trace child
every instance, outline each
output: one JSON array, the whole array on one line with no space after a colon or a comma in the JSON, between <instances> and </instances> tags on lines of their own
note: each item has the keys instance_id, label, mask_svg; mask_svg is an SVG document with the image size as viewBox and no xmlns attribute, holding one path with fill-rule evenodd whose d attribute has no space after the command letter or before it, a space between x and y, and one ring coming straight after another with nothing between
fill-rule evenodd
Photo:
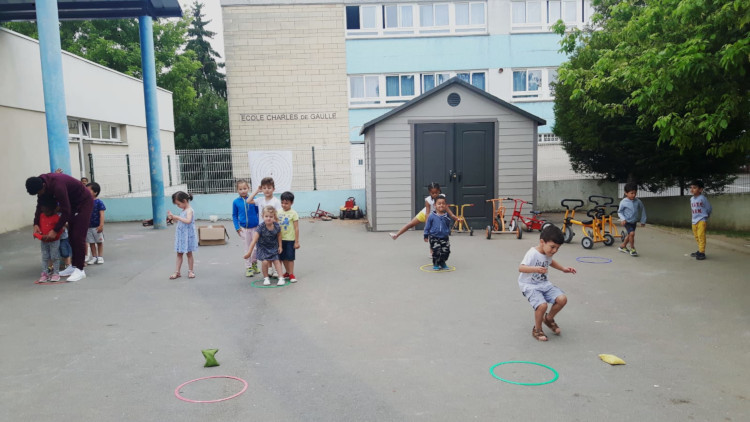
<instances>
[{"instance_id":1,"label":"child","mask_svg":"<svg viewBox=\"0 0 750 422\"><path fill-rule=\"evenodd\" d=\"M263 218L261 214L264 207L270 205L274 207L277 212L281 209L281 203L279 199L274 197L273 195L275 188L275 184L272 177L266 177L261 180L260 185L253 193L247 201L248 203L257 205L258 211L258 219L259 223L262 222ZM271 276L277 276L281 274L274 273L274 268L270 268ZM256 199L256 197L261 190L264 195L260 198Z\"/></svg>"},{"instance_id":2,"label":"child","mask_svg":"<svg viewBox=\"0 0 750 422\"><path fill-rule=\"evenodd\" d=\"M94 198L94 203L86 239L90 246L91 252L91 258L85 263L90 264L103 264L103 236L104 212L106 208L104 204L98 197L101 189L98 183L88 183L87 187Z\"/></svg>"},{"instance_id":3,"label":"child","mask_svg":"<svg viewBox=\"0 0 750 422\"><path fill-rule=\"evenodd\" d=\"M87 177L81 177L80 180L82 184L86 187L88 186L89 182Z\"/></svg>"},{"instance_id":4,"label":"child","mask_svg":"<svg viewBox=\"0 0 750 422\"><path fill-rule=\"evenodd\" d=\"M195 274L193 270L194 261L193 252L198 249L198 237L196 232L193 209L190 206L190 202L193 198L192 195L182 191L177 191L172 196L173 204L177 205L182 211L179 216L173 215L169 210L166 218L177 221L177 226L175 232L175 251L177 252L176 267L176 271L168 278L172 280L181 277L180 271L183 260L183 254L187 253L188 263L188 278L195 278Z\"/></svg>"},{"instance_id":5,"label":"child","mask_svg":"<svg viewBox=\"0 0 750 422\"><path fill-rule=\"evenodd\" d=\"M396 233L388 233L394 241L395 240L408 230L416 226L421 223L424 223L433 209L436 198L441 194L441 189L439 183L432 182L427 187L430 196L425 197L425 206L411 221L404 226ZM448 209L448 213L451 218L455 219L452 213Z\"/></svg>"},{"instance_id":6,"label":"child","mask_svg":"<svg viewBox=\"0 0 750 422\"><path fill-rule=\"evenodd\" d=\"M433 266L433 270L445 270L449 268L446 263L450 253L450 244L449 240L450 230L453 222L446 212L447 205L445 196L440 194L434 202L435 211L430 214L425 225L424 232L424 241L429 242L432 252Z\"/></svg>"},{"instance_id":7,"label":"child","mask_svg":"<svg viewBox=\"0 0 750 422\"><path fill-rule=\"evenodd\" d=\"M234 226L239 236L245 240L246 250L248 249L253 237L252 233L256 230L259 221L257 208L255 204L247 202L250 188L248 183L245 179L241 179L236 182L236 187L239 197L234 200L232 206L232 215ZM257 259L254 253L250 258L246 259L246 277L250 277L260 272L257 266Z\"/></svg>"},{"instance_id":8,"label":"child","mask_svg":"<svg viewBox=\"0 0 750 422\"><path fill-rule=\"evenodd\" d=\"M646 222L646 215L645 208L642 202L636 198L637 192L637 183L630 182L624 186L625 196L620 202L618 210L618 215L627 232L622 244L618 250L624 253L628 253L632 256L638 256L634 244L634 239L637 223L640 218L641 227L644 227ZM630 243L630 249L626 246Z\"/></svg>"},{"instance_id":9,"label":"child","mask_svg":"<svg viewBox=\"0 0 750 422\"><path fill-rule=\"evenodd\" d=\"M696 180L691 183L690 191L693 196L690 198L690 202L692 211L692 230L698 246L698 251L691 254L691 257L694 257L698 260L705 260L706 232L707 221L712 212L712 207L707 198L703 195L704 183L700 180Z\"/></svg>"},{"instance_id":10,"label":"child","mask_svg":"<svg viewBox=\"0 0 750 422\"><path fill-rule=\"evenodd\" d=\"M300 248L299 237L299 217L296 211L290 208L294 201L294 195L288 191L281 194L281 204L282 210L278 212L279 220L282 232L282 251L280 257L285 270L283 277L293 283L298 282L294 273L295 250Z\"/></svg>"},{"instance_id":11,"label":"child","mask_svg":"<svg viewBox=\"0 0 750 422\"><path fill-rule=\"evenodd\" d=\"M551 258L565 241L562 232L557 226L550 226L541 231L539 245L530 249L524 257L519 267L520 274L518 280L519 287L535 311L535 324L532 330L532 336L539 341L547 341L548 339L542 329L542 321L557 335L562 331L554 319L567 303L567 298L563 291L549 281L547 276L549 266L563 272L575 274L576 270L571 267L564 267ZM549 303L553 303L550 312L546 313Z\"/></svg>"},{"instance_id":12,"label":"child","mask_svg":"<svg viewBox=\"0 0 750 422\"><path fill-rule=\"evenodd\" d=\"M281 266L279 256L283 249L282 244L281 228L278 222L277 211L272 205L268 205L263 208L262 213L263 223L258 226L249 249L243 258L248 259L257 245L257 258L262 261L262 270L264 278L263 286L270 286L269 265L273 265L276 269L277 273L281 275ZM281 286L285 285L285 278L279 277L277 285Z\"/></svg>"},{"instance_id":13,"label":"child","mask_svg":"<svg viewBox=\"0 0 750 422\"><path fill-rule=\"evenodd\" d=\"M52 196L46 196L39 199L41 211L39 225L40 231L34 235L41 240L42 266L41 276L37 282L45 282L49 281L56 282L60 281L59 269L60 261L59 247L60 249L59 233L56 238L48 240L43 240L41 234L50 232L58 222L60 217L56 212L57 204ZM52 267L51 274L48 273L48 265L52 260Z\"/></svg>"}]
</instances>

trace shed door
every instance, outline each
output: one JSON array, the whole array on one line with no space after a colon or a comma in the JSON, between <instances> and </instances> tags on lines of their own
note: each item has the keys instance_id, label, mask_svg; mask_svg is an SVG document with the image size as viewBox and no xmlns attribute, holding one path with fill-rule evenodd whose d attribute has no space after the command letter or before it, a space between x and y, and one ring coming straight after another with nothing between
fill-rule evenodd
<instances>
[{"instance_id":1,"label":"shed door","mask_svg":"<svg viewBox=\"0 0 750 422\"><path fill-rule=\"evenodd\" d=\"M486 205L486 200L494 197L494 123L456 123L454 124L420 124L415 126L415 213L420 211L424 205L424 199L428 194L427 185L433 182L439 183L450 204L475 204L475 207L465 207L465 216L470 226L476 229L481 229L489 224L491 211Z\"/></svg>"}]
</instances>

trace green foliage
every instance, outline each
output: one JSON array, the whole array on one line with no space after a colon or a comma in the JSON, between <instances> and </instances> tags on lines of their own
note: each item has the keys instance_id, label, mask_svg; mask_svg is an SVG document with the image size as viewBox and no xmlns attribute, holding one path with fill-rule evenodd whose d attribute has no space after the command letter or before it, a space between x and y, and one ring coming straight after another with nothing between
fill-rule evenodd
<instances>
[{"instance_id":1,"label":"green foliage","mask_svg":"<svg viewBox=\"0 0 750 422\"><path fill-rule=\"evenodd\" d=\"M196 1L193 5L192 18L188 32L189 39L186 46L186 50L193 51L196 55L198 60L202 65L201 72L198 76L195 83L195 90L201 95L211 90L216 93L222 98L226 99L226 86L225 75L217 70L224 67L224 63L218 63L216 60L222 57L214 50L208 40L217 34L208 30L204 27L212 21L204 21L202 12L203 4Z\"/></svg>"},{"instance_id":2,"label":"green foliage","mask_svg":"<svg viewBox=\"0 0 750 422\"><path fill-rule=\"evenodd\" d=\"M653 191L697 177L704 178L715 190L729 182L745 159L750 142L746 129L750 126L748 23L749 1L673 0L637 1L599 0L595 2L594 29L566 31L560 23L554 30L563 35L561 50L570 55L570 61L560 66L555 100L556 134L560 136L576 170L599 173L613 180L634 180Z\"/></svg>"}]
</instances>

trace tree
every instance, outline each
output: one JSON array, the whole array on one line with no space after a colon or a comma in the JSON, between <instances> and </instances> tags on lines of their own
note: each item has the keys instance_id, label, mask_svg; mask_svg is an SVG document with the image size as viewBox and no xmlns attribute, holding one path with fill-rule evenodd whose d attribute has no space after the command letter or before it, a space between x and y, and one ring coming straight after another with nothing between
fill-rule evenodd
<instances>
[{"instance_id":1,"label":"tree","mask_svg":"<svg viewBox=\"0 0 750 422\"><path fill-rule=\"evenodd\" d=\"M683 121L691 119L695 111L685 111L699 102L707 104L705 89L686 89L686 81L657 79L646 74L662 75L671 71L665 67L678 65L669 61L643 60L644 55L655 54L653 45L661 45L660 34L644 32L642 28L634 28L643 14L654 15L653 9L663 10L677 2L665 0L646 3L633 1L601 0L595 2L597 13L594 18L598 29L574 30L564 35L561 48L571 59L560 67L555 100L555 133L562 138L564 147L576 171L599 173L613 180L633 180L654 191L676 184L682 185L694 177L705 178L710 188L718 189L730 182L744 160L747 141L740 140L747 134L729 128L741 123L749 114L735 115L721 132L717 132L704 142L700 137L698 127L690 129ZM660 99L654 96L661 86L666 90L668 83L682 88L671 97ZM714 100L738 94L735 89L711 94ZM668 112L673 126L664 126L656 115ZM680 136L672 136L679 115L683 117ZM727 82L708 80L704 83L718 87ZM704 119L718 110L703 108ZM650 104L642 100L644 92L653 96ZM560 22L555 28L562 35L566 29ZM665 23L674 32L680 31L676 25ZM659 15L667 22L673 14ZM689 31L681 33L683 37L693 37ZM742 97L747 104L748 97L746 88ZM704 124L701 130L710 129Z\"/></svg>"},{"instance_id":2,"label":"tree","mask_svg":"<svg viewBox=\"0 0 750 422\"><path fill-rule=\"evenodd\" d=\"M225 75L217 70L223 68L225 64L216 61L222 57L212 47L208 40L214 37L216 33L207 30L205 26L212 21L204 21L202 11L204 4L197 1L193 5L191 22L187 32L189 39L185 49L195 52L197 59L202 65L201 71L195 82L195 90L201 95L211 90L217 94L222 98L227 99Z\"/></svg>"}]
</instances>

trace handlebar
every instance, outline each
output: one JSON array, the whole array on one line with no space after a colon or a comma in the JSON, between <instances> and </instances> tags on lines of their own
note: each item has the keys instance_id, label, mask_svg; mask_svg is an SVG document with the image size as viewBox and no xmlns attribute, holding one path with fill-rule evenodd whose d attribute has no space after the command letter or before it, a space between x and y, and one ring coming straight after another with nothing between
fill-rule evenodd
<instances>
[{"instance_id":1,"label":"handlebar","mask_svg":"<svg viewBox=\"0 0 750 422\"><path fill-rule=\"evenodd\" d=\"M592 195L588 197L588 201L592 202L598 206L602 205L606 205L613 204L614 200L614 198L606 196L596 195ZM599 203L599 201L597 201L597 198L603 200L603 203Z\"/></svg>"},{"instance_id":2,"label":"handlebar","mask_svg":"<svg viewBox=\"0 0 750 422\"><path fill-rule=\"evenodd\" d=\"M575 210L584 206L584 201L579 199L563 199L560 204L568 210ZM573 206L574 204L579 204L574 206ZM571 209L571 205L573 208Z\"/></svg>"}]
</instances>

